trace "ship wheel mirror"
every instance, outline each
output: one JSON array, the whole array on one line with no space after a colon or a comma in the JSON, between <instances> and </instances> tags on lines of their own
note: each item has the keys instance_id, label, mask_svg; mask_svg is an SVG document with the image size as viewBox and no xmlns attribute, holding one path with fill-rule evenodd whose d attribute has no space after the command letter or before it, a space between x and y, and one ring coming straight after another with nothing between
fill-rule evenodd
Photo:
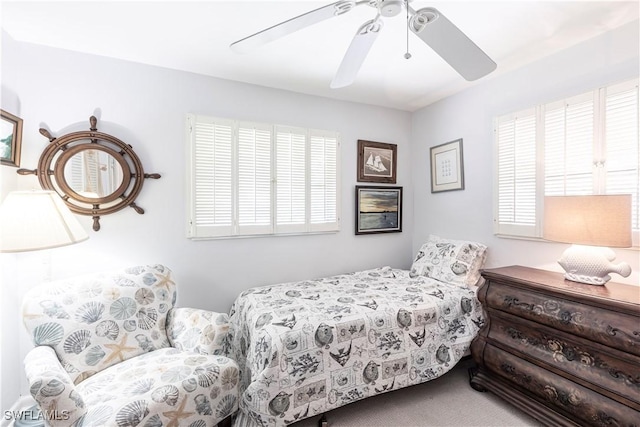
<instances>
[{"instance_id":1,"label":"ship wheel mirror","mask_svg":"<svg viewBox=\"0 0 640 427\"><path fill-rule=\"evenodd\" d=\"M397 149L397 145L393 144L362 140L358 140L358 163L357 167L358 173L358 182L390 183L395 185L396 181Z\"/></svg>"},{"instance_id":2,"label":"ship wheel mirror","mask_svg":"<svg viewBox=\"0 0 640 427\"><path fill-rule=\"evenodd\" d=\"M93 229L97 232L100 228L100 217L120 210L126 207L131 207L139 214L144 214L144 210L135 204L135 200L141 191L145 178L160 179L160 174L145 174L141 161L130 146L114 136L98 131L96 116L90 116L90 130L70 133L55 138L45 129L41 128L40 133L49 139L49 143L40 157L37 170L19 169L18 173L22 175L37 175L42 188L55 191L60 195L70 209L77 214L93 216Z\"/></svg>"}]
</instances>

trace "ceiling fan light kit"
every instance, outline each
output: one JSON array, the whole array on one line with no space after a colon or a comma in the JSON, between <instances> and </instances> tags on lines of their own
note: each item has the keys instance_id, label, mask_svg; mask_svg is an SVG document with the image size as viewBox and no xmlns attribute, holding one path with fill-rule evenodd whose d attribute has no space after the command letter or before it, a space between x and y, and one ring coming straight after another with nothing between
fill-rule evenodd
<instances>
[{"instance_id":1,"label":"ceiling fan light kit","mask_svg":"<svg viewBox=\"0 0 640 427\"><path fill-rule=\"evenodd\" d=\"M347 13L357 6L366 5L378 9L375 18L364 23L357 31L330 85L333 89L344 87L353 83L375 40L383 28L383 18L395 17L405 10L407 14L407 28L432 49L466 80L471 81L481 78L495 70L498 65L459 29L436 9L429 7L415 10L409 6L410 0L362 0L360 1L339 1L292 18L232 43L229 48L239 53L245 53L262 45L324 20ZM404 56L408 60L411 56L408 51Z\"/></svg>"}]
</instances>

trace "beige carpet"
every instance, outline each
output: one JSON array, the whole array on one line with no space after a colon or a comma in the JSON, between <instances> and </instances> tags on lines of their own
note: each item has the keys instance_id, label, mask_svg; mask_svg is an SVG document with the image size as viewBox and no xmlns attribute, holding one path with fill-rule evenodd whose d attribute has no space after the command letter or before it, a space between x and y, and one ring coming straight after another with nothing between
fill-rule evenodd
<instances>
[{"instance_id":1,"label":"beige carpet","mask_svg":"<svg viewBox=\"0 0 640 427\"><path fill-rule=\"evenodd\" d=\"M540 426L541 424L489 392L481 393L474 390L469 386L467 368L473 365L472 360L468 359L461 362L449 372L436 380L398 390L359 401L334 410L326 414L329 427L412 427L437 426L474 427L478 426L505 427ZM316 416L291 425L293 427L317 427L320 416Z\"/></svg>"}]
</instances>

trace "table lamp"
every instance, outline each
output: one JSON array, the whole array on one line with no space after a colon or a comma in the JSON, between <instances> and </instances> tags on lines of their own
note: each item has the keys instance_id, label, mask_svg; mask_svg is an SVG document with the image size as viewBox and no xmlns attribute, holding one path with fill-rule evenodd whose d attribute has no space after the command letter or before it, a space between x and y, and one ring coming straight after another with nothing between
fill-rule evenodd
<instances>
[{"instance_id":1,"label":"table lamp","mask_svg":"<svg viewBox=\"0 0 640 427\"><path fill-rule=\"evenodd\" d=\"M572 281L596 285L603 285L611 279L608 273L616 273L627 278L631 272L630 266L625 261L614 265L615 254L609 247L630 247L632 243L631 232L631 195L588 195L586 196L546 196L544 200L544 217L543 238L548 240L573 244L562 255L558 262L565 271L565 278Z\"/></svg>"}]
</instances>

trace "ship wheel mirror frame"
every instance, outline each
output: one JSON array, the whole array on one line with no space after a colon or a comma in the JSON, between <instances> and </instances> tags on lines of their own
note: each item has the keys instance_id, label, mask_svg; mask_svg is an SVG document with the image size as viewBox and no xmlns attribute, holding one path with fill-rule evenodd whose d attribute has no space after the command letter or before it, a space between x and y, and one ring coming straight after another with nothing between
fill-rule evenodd
<instances>
[{"instance_id":1,"label":"ship wheel mirror frame","mask_svg":"<svg viewBox=\"0 0 640 427\"><path fill-rule=\"evenodd\" d=\"M393 144L362 140L358 140L358 157L357 162L358 178L358 182L366 182L396 184L397 145Z\"/></svg>"},{"instance_id":2,"label":"ship wheel mirror frame","mask_svg":"<svg viewBox=\"0 0 640 427\"><path fill-rule=\"evenodd\" d=\"M134 202L141 190L145 179L159 179L162 175L155 173L145 174L141 161L134 151L132 146L109 134L97 131L97 117L91 116L89 120L90 130L68 133L59 137L53 137L48 130L40 127L39 132L50 140L40 157L37 169L18 169L17 173L21 175L36 175L42 188L57 192L72 212L93 217L93 231L100 231L100 217L116 212L126 207L131 207L139 214L144 214L144 210Z\"/></svg>"}]
</instances>

